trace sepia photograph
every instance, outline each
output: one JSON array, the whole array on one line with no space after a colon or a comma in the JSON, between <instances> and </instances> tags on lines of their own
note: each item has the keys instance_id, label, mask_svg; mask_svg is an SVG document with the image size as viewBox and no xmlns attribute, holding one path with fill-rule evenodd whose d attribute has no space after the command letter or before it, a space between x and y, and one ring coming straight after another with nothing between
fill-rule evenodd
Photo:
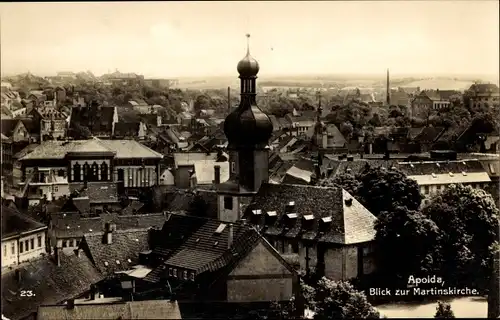
<instances>
[{"instance_id":1,"label":"sepia photograph","mask_svg":"<svg viewBox=\"0 0 500 320\"><path fill-rule=\"evenodd\" d=\"M1 320L264 319L288 320L301 319L325 320L403 318L500 318L500 6L497 0L355 1L192 1L0 2L1 144Z\"/></svg>"}]
</instances>

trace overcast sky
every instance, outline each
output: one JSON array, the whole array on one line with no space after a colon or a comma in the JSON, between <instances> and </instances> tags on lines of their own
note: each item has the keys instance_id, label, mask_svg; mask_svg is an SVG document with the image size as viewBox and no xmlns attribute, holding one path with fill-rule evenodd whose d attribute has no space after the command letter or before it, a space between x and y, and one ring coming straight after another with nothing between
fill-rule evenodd
<instances>
[{"instance_id":1,"label":"overcast sky","mask_svg":"<svg viewBox=\"0 0 500 320\"><path fill-rule=\"evenodd\" d=\"M176 2L52 3L0 3L2 73L24 72L29 71L36 74L53 74L57 71L77 71L90 70L99 75L108 71L135 72L150 76L176 77L229 75L236 74L236 64L245 54L246 42L245 33L251 33L250 46L252 55L260 62L262 75L361 73L371 74L384 73L387 67L395 74L499 74L499 1L474 1L385 1L259 2Z\"/></svg>"}]
</instances>

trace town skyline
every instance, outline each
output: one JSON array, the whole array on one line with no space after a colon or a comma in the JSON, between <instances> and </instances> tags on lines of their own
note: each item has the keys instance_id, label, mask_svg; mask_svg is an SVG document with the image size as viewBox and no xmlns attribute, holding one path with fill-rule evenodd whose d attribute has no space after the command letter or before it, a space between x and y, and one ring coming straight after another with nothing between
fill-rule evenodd
<instances>
[{"instance_id":1,"label":"town skyline","mask_svg":"<svg viewBox=\"0 0 500 320\"><path fill-rule=\"evenodd\" d=\"M410 75L449 76L469 75L498 77L498 28L492 28L498 21L498 1L469 2L459 1L425 2L291 2L286 4L275 2L170 2L146 3L129 2L118 5L110 3L0 3L1 13L2 73L21 73L29 71L34 74L47 75L62 71L80 71L89 70L96 74L116 71L141 73L148 77L193 77L231 75L235 73L234 63L244 56L246 49L245 33L251 34L250 45L252 54L264 67L259 75L263 77L297 75L363 74L368 75L382 74L388 67L394 76ZM43 37L40 32L39 25L43 25ZM31 21L21 25L18 21Z\"/></svg>"}]
</instances>

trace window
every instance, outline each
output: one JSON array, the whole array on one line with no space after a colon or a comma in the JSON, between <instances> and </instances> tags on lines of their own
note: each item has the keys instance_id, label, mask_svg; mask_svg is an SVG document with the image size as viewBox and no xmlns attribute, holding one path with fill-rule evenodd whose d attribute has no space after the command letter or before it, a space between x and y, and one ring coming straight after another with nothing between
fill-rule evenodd
<instances>
[{"instance_id":1,"label":"window","mask_svg":"<svg viewBox=\"0 0 500 320\"><path fill-rule=\"evenodd\" d=\"M440 191L442 187L441 185L437 185L436 187L437 191Z\"/></svg>"},{"instance_id":2,"label":"window","mask_svg":"<svg viewBox=\"0 0 500 320\"><path fill-rule=\"evenodd\" d=\"M74 173L73 181L78 182L82 181L81 180L81 168L80 164L76 163L73 167L73 175Z\"/></svg>"},{"instance_id":3,"label":"window","mask_svg":"<svg viewBox=\"0 0 500 320\"><path fill-rule=\"evenodd\" d=\"M79 246L80 241L79 240L75 240L75 246Z\"/></svg>"},{"instance_id":4,"label":"window","mask_svg":"<svg viewBox=\"0 0 500 320\"><path fill-rule=\"evenodd\" d=\"M233 208L233 200L231 196L225 196L224 199L224 209L228 210L232 210Z\"/></svg>"},{"instance_id":5,"label":"window","mask_svg":"<svg viewBox=\"0 0 500 320\"><path fill-rule=\"evenodd\" d=\"M188 279L188 272L187 271L183 271L183 279L186 280Z\"/></svg>"},{"instance_id":6,"label":"window","mask_svg":"<svg viewBox=\"0 0 500 320\"><path fill-rule=\"evenodd\" d=\"M295 253L299 253L299 247L298 242L297 244L296 242L292 244L292 252Z\"/></svg>"},{"instance_id":7,"label":"window","mask_svg":"<svg viewBox=\"0 0 500 320\"><path fill-rule=\"evenodd\" d=\"M101 180L106 181L108 180L108 165L104 162L103 162L100 167L101 175Z\"/></svg>"},{"instance_id":8,"label":"window","mask_svg":"<svg viewBox=\"0 0 500 320\"><path fill-rule=\"evenodd\" d=\"M92 171L90 179L90 181L97 181L98 179L98 173L99 167L97 163L95 161L92 165Z\"/></svg>"},{"instance_id":9,"label":"window","mask_svg":"<svg viewBox=\"0 0 500 320\"><path fill-rule=\"evenodd\" d=\"M34 248L34 238L31 238L30 241L30 246L33 251Z\"/></svg>"},{"instance_id":10,"label":"window","mask_svg":"<svg viewBox=\"0 0 500 320\"><path fill-rule=\"evenodd\" d=\"M424 194L429 194L429 186L424 186Z\"/></svg>"},{"instance_id":11,"label":"window","mask_svg":"<svg viewBox=\"0 0 500 320\"><path fill-rule=\"evenodd\" d=\"M235 162L233 161L230 166L231 166L231 173L236 173Z\"/></svg>"},{"instance_id":12,"label":"window","mask_svg":"<svg viewBox=\"0 0 500 320\"><path fill-rule=\"evenodd\" d=\"M175 267L173 270L173 277L177 278L177 270Z\"/></svg>"},{"instance_id":13,"label":"window","mask_svg":"<svg viewBox=\"0 0 500 320\"><path fill-rule=\"evenodd\" d=\"M25 251L29 251L29 240L25 240Z\"/></svg>"},{"instance_id":14,"label":"window","mask_svg":"<svg viewBox=\"0 0 500 320\"><path fill-rule=\"evenodd\" d=\"M195 280L195 274L196 273L192 272L190 274L190 280L193 281Z\"/></svg>"},{"instance_id":15,"label":"window","mask_svg":"<svg viewBox=\"0 0 500 320\"><path fill-rule=\"evenodd\" d=\"M171 268L169 268L168 272L169 270L169 276L173 276L173 269Z\"/></svg>"},{"instance_id":16,"label":"window","mask_svg":"<svg viewBox=\"0 0 500 320\"><path fill-rule=\"evenodd\" d=\"M67 246L72 247L73 247L73 240L69 240L69 245Z\"/></svg>"},{"instance_id":17,"label":"window","mask_svg":"<svg viewBox=\"0 0 500 320\"><path fill-rule=\"evenodd\" d=\"M23 242L20 242L19 245L19 253L23 253L24 249L23 244Z\"/></svg>"},{"instance_id":18,"label":"window","mask_svg":"<svg viewBox=\"0 0 500 320\"><path fill-rule=\"evenodd\" d=\"M42 247L42 238L40 234L37 238L38 246L38 247Z\"/></svg>"},{"instance_id":19,"label":"window","mask_svg":"<svg viewBox=\"0 0 500 320\"><path fill-rule=\"evenodd\" d=\"M7 253L7 245L4 245L3 256L6 257Z\"/></svg>"},{"instance_id":20,"label":"window","mask_svg":"<svg viewBox=\"0 0 500 320\"><path fill-rule=\"evenodd\" d=\"M54 186L54 192L58 192L58 186Z\"/></svg>"},{"instance_id":21,"label":"window","mask_svg":"<svg viewBox=\"0 0 500 320\"><path fill-rule=\"evenodd\" d=\"M84 181L88 181L89 180L90 172L91 174L90 170L90 167L88 163L86 162L83 166L83 177Z\"/></svg>"},{"instance_id":22,"label":"window","mask_svg":"<svg viewBox=\"0 0 500 320\"><path fill-rule=\"evenodd\" d=\"M67 241L65 240L62 241L62 246L63 248L67 247Z\"/></svg>"},{"instance_id":23,"label":"window","mask_svg":"<svg viewBox=\"0 0 500 320\"><path fill-rule=\"evenodd\" d=\"M58 176L60 177L64 177L65 173L64 174L64 170L60 169L58 172Z\"/></svg>"},{"instance_id":24,"label":"window","mask_svg":"<svg viewBox=\"0 0 500 320\"><path fill-rule=\"evenodd\" d=\"M14 255L15 253L15 244L13 241L11 244L11 254Z\"/></svg>"}]
</instances>

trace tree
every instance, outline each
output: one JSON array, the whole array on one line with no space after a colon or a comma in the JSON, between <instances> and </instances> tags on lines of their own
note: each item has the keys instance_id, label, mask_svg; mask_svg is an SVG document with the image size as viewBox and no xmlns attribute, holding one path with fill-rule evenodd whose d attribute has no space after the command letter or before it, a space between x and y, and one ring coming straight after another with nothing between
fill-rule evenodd
<instances>
[{"instance_id":1,"label":"tree","mask_svg":"<svg viewBox=\"0 0 500 320\"><path fill-rule=\"evenodd\" d=\"M440 231L436 224L430 219L418 211L409 210L405 207L398 207L393 210L381 214L375 225L376 234L375 241L377 264L384 275L384 281L399 287L407 282L409 274L415 276L432 274L435 267L433 254L438 250ZM404 280L403 284L397 281ZM395 256L399 258L394 259Z\"/></svg>"},{"instance_id":2,"label":"tree","mask_svg":"<svg viewBox=\"0 0 500 320\"><path fill-rule=\"evenodd\" d=\"M438 305L436 308L436 313L434 317L435 318L455 318L453 311L451 310L451 306L450 304L445 302L440 301L439 300Z\"/></svg>"},{"instance_id":3,"label":"tree","mask_svg":"<svg viewBox=\"0 0 500 320\"><path fill-rule=\"evenodd\" d=\"M212 107L212 103L211 99L208 95L202 94L204 95L198 95L194 103L194 109L197 113L198 112L204 109L209 109Z\"/></svg>"},{"instance_id":4,"label":"tree","mask_svg":"<svg viewBox=\"0 0 500 320\"><path fill-rule=\"evenodd\" d=\"M415 181L406 177L405 174L394 168L387 169L382 167L374 168L369 167L359 176L360 185L357 193L361 201L376 217L382 212L388 212L399 206L403 206L411 210L418 210L422 199L418 185Z\"/></svg>"},{"instance_id":5,"label":"tree","mask_svg":"<svg viewBox=\"0 0 500 320\"><path fill-rule=\"evenodd\" d=\"M439 271L449 284L458 286L463 285L474 286L480 289L486 289L492 272L492 260L494 256L495 249L498 244L498 223L499 211L491 195L483 190L474 189L470 186L452 185L432 199L430 204L423 209L423 213L428 217L433 220L442 232L440 240L439 262L440 266Z\"/></svg>"},{"instance_id":6,"label":"tree","mask_svg":"<svg viewBox=\"0 0 500 320\"><path fill-rule=\"evenodd\" d=\"M325 186L339 186L341 187L348 192L353 196L357 196L358 188L360 187L360 183L357 178L353 175L348 173L344 173L336 176L332 179L323 180L320 184L320 185Z\"/></svg>"},{"instance_id":7,"label":"tree","mask_svg":"<svg viewBox=\"0 0 500 320\"><path fill-rule=\"evenodd\" d=\"M91 137L93 135L92 134L88 127L80 125L81 124L75 123L74 124L72 130L72 131L74 138L79 139L87 139Z\"/></svg>"},{"instance_id":8,"label":"tree","mask_svg":"<svg viewBox=\"0 0 500 320\"><path fill-rule=\"evenodd\" d=\"M343 136L348 140L352 137L354 130L354 129L353 125L349 122L346 121L346 122L341 123L339 129Z\"/></svg>"},{"instance_id":9,"label":"tree","mask_svg":"<svg viewBox=\"0 0 500 320\"><path fill-rule=\"evenodd\" d=\"M343 281L336 282L325 277L323 277L318 283L314 290L314 319L318 320L337 319L376 319L380 318L380 314L368 301L364 293L356 290L349 282Z\"/></svg>"}]
</instances>

